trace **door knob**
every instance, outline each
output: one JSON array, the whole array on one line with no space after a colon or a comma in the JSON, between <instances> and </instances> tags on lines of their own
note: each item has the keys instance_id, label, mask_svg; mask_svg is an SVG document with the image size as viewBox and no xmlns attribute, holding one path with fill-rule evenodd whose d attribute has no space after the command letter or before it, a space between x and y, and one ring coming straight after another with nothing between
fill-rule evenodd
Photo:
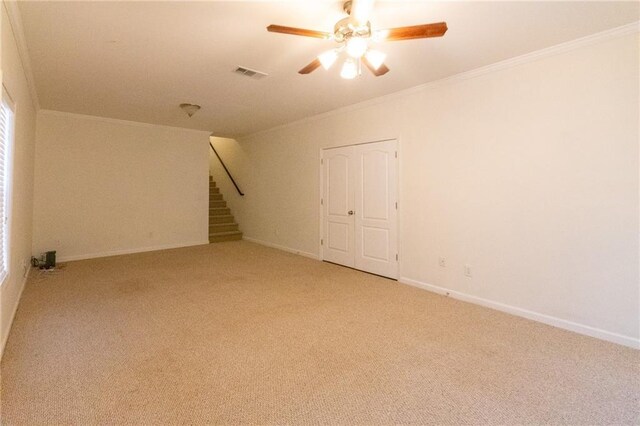
<instances>
[{"instance_id":1,"label":"door knob","mask_svg":"<svg viewBox=\"0 0 640 426\"><path fill-rule=\"evenodd\" d=\"M348 213L348 215L353 215L354 213L353 209L352 211L351 209Z\"/></svg>"}]
</instances>

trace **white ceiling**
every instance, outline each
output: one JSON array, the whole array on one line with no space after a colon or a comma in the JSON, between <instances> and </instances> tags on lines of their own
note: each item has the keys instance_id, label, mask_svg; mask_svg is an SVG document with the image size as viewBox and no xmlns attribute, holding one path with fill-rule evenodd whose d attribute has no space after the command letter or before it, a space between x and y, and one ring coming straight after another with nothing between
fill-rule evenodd
<instances>
[{"instance_id":1,"label":"white ceiling","mask_svg":"<svg viewBox=\"0 0 640 426\"><path fill-rule=\"evenodd\" d=\"M378 1L371 22L375 29L442 21L448 22L449 30L443 38L379 43L376 48L388 54L387 64L392 72L378 79L366 73L358 80L346 81L339 77L339 66L327 71L320 69L304 77L296 72L319 54L335 45L332 41L269 33L264 29L269 23L328 31L343 16L340 2L311 0L250 2L236 1L207 2L20 2L19 6L41 108L211 131L220 136L236 137L483 66L505 59L636 21L639 17L639 2L436 2ZM238 65L266 72L270 76L258 81L232 73ZM177 106L184 102L200 104L203 109L189 119Z\"/></svg>"}]
</instances>

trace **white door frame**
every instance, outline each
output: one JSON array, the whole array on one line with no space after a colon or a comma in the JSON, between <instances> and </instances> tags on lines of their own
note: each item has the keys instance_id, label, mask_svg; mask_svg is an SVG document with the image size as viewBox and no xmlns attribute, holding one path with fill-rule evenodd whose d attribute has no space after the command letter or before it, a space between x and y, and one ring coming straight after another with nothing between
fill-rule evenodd
<instances>
[{"instance_id":1,"label":"white door frame","mask_svg":"<svg viewBox=\"0 0 640 426\"><path fill-rule=\"evenodd\" d=\"M402 248L400 235L401 231L401 217L400 213L402 205L401 200L402 195L401 190L401 138L397 136L361 142L351 143L346 143L322 147L319 151L318 169L319 181L319 202L318 200L319 217L318 259L324 262L323 251L323 246L322 241L324 233L324 229L323 225L324 219L324 211L322 201L324 194L324 166L323 162L324 156L324 151L326 150L351 146L362 145L396 140L398 154L396 172L396 182L397 188L396 192L398 200L397 201L398 205L396 218L397 224L397 230L396 234L398 257L398 263L397 276L393 278L397 280L402 276L402 257L401 252ZM366 273L370 272L362 271Z\"/></svg>"}]
</instances>

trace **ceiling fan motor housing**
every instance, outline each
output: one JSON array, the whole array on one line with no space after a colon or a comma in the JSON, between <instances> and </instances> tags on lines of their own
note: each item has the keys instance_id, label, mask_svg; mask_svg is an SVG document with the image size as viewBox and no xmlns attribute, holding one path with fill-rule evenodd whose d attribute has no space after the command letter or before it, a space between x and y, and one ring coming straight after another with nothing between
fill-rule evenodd
<instances>
[{"instance_id":1,"label":"ceiling fan motor housing","mask_svg":"<svg viewBox=\"0 0 640 426\"><path fill-rule=\"evenodd\" d=\"M355 37L367 38L371 36L371 27L370 22L367 22L366 25L357 25L351 17L347 17L335 23L334 30L334 37L335 41L340 42L344 42L350 38Z\"/></svg>"}]
</instances>

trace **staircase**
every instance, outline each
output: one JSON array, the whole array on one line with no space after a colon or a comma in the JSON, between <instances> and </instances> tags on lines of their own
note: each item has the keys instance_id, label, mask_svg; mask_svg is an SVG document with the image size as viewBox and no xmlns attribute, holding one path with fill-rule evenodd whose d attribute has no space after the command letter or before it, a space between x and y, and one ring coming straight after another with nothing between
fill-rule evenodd
<instances>
[{"instance_id":1,"label":"staircase","mask_svg":"<svg viewBox=\"0 0 640 426\"><path fill-rule=\"evenodd\" d=\"M219 189L214 181L212 175L209 178L209 242L214 243L238 240L242 240L242 232L239 231L238 226L233 217Z\"/></svg>"}]
</instances>

